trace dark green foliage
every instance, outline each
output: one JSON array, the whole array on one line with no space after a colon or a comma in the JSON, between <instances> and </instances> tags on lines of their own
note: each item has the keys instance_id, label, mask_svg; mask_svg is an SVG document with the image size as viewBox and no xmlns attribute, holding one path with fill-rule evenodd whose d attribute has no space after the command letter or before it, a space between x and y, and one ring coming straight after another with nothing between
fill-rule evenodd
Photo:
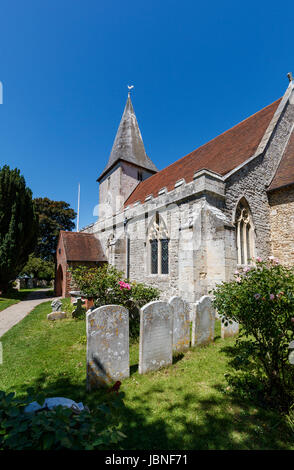
<instances>
[{"instance_id":1,"label":"dark green foliage","mask_svg":"<svg viewBox=\"0 0 294 470\"><path fill-rule=\"evenodd\" d=\"M271 257L268 262L257 261L256 267L246 268L236 273L236 281L220 284L213 292L215 297L214 304L219 314L223 316L223 321L237 321L241 326L242 333L235 346L230 352L233 358L231 364L237 372L226 376L229 382L239 394L253 398L254 394L260 401L286 410L294 400L294 378L293 369L288 360L288 345L294 338L294 270L280 265L277 260Z\"/></svg>"},{"instance_id":2,"label":"dark green foliage","mask_svg":"<svg viewBox=\"0 0 294 470\"><path fill-rule=\"evenodd\" d=\"M15 279L27 261L29 255L34 249L36 244L38 232L38 217L35 211L32 199L32 192L26 185L25 180L18 169L11 170L8 166L3 166L0 170L0 289L7 290L9 282Z\"/></svg>"},{"instance_id":3,"label":"dark green foliage","mask_svg":"<svg viewBox=\"0 0 294 470\"><path fill-rule=\"evenodd\" d=\"M119 414L123 404L119 396L113 398L106 403L100 404L94 412L83 411L79 414L74 414L70 409L59 406L51 410L43 410L36 413L24 413L25 406L36 399L29 396L25 399L16 399L13 393L7 394L0 390L0 450L60 450L64 449L83 450L118 448L118 444L126 437L119 429ZM38 402L43 403L44 397L39 397Z\"/></svg>"},{"instance_id":4,"label":"dark green foliage","mask_svg":"<svg viewBox=\"0 0 294 470\"><path fill-rule=\"evenodd\" d=\"M75 226L73 221L76 216L75 210L71 209L69 204L63 201L53 201L47 198L35 198L34 202L39 218L39 234L38 243L35 252L35 256L47 260L55 261L55 257L59 234L60 230L71 231Z\"/></svg>"},{"instance_id":5,"label":"dark green foliage","mask_svg":"<svg viewBox=\"0 0 294 470\"><path fill-rule=\"evenodd\" d=\"M54 279L55 273L55 266L53 261L47 261L40 258L35 257L34 254L30 254L29 258L26 264L23 269L21 274L33 275L34 279L45 280L49 281Z\"/></svg>"},{"instance_id":6,"label":"dark green foliage","mask_svg":"<svg viewBox=\"0 0 294 470\"><path fill-rule=\"evenodd\" d=\"M142 283L124 281L124 274L111 265L106 264L100 267L89 268L85 266L80 266L71 270L74 282L83 294L94 299L94 303L96 307L113 304L122 305L129 309L130 320L130 334L131 338L136 338L139 334L139 309L149 302L158 298L160 293L158 289L146 285Z\"/></svg>"}]
</instances>

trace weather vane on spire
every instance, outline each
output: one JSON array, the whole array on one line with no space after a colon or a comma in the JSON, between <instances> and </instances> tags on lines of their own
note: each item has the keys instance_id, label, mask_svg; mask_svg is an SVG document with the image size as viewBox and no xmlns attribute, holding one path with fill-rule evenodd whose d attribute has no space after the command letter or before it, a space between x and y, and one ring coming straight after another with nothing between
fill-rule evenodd
<instances>
[{"instance_id":1,"label":"weather vane on spire","mask_svg":"<svg viewBox=\"0 0 294 470\"><path fill-rule=\"evenodd\" d=\"M129 85L127 86L129 91L128 92L129 97L130 95L131 90L134 88L134 85Z\"/></svg>"}]
</instances>

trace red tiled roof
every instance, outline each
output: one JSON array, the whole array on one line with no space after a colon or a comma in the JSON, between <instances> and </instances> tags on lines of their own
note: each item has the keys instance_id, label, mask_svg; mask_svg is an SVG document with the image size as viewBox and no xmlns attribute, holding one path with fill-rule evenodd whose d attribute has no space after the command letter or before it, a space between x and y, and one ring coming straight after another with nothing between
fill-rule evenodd
<instances>
[{"instance_id":1,"label":"red tiled roof","mask_svg":"<svg viewBox=\"0 0 294 470\"><path fill-rule=\"evenodd\" d=\"M63 241L66 257L68 261L106 261L101 245L100 241L92 234L77 232L72 232L60 231L60 237L62 237Z\"/></svg>"},{"instance_id":2,"label":"red tiled roof","mask_svg":"<svg viewBox=\"0 0 294 470\"><path fill-rule=\"evenodd\" d=\"M174 189L174 184L180 179L184 178L187 183L192 181L194 174L197 170L206 169L213 171L219 174L224 175L244 162L254 154L281 100L281 98L235 126L182 158L169 166L150 177L138 185L126 201L125 206L131 205L137 201L143 202L148 195L152 194L157 197L158 191L164 187L167 187L168 191Z\"/></svg>"},{"instance_id":3,"label":"red tiled roof","mask_svg":"<svg viewBox=\"0 0 294 470\"><path fill-rule=\"evenodd\" d=\"M289 140L285 151L281 160L280 164L274 177L268 189L269 191L285 186L289 185L294 183L294 133L292 133Z\"/></svg>"}]
</instances>

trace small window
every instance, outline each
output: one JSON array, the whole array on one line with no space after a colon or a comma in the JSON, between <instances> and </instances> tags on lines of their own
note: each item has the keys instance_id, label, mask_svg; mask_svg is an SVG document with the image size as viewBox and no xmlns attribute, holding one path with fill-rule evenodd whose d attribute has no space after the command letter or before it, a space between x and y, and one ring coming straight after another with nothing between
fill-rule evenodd
<instances>
[{"instance_id":1,"label":"small window","mask_svg":"<svg viewBox=\"0 0 294 470\"><path fill-rule=\"evenodd\" d=\"M137 177L138 181L143 181L143 172L139 170L137 174Z\"/></svg>"}]
</instances>

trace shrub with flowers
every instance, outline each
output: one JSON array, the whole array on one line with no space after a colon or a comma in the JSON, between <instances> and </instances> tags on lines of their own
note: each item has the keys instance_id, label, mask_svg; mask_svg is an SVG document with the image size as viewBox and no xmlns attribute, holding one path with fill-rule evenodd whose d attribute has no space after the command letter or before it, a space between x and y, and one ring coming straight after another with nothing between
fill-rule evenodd
<instances>
[{"instance_id":1,"label":"shrub with flowers","mask_svg":"<svg viewBox=\"0 0 294 470\"><path fill-rule=\"evenodd\" d=\"M123 272L119 271L113 266L105 264L103 266L90 268L82 265L75 268L71 269L72 278L76 286L85 296L93 298L95 307L114 304L125 306L129 310L130 320L130 334L133 338L138 336L139 330L139 309L147 303L158 298L160 293L158 289L154 288L143 283L131 282L125 279Z\"/></svg>"},{"instance_id":2,"label":"shrub with flowers","mask_svg":"<svg viewBox=\"0 0 294 470\"><path fill-rule=\"evenodd\" d=\"M267 403L287 409L293 401L294 395L294 377L293 370L288 360L288 345L294 338L294 269L282 266L276 258L270 257L267 261L257 258L254 265L242 268L235 272L235 281L219 284L213 292L214 298L214 305L224 322L237 321L241 326L241 335L237 340L232 352L233 358L231 362L238 374L227 374L230 385L243 396L257 396Z\"/></svg>"}]
</instances>

